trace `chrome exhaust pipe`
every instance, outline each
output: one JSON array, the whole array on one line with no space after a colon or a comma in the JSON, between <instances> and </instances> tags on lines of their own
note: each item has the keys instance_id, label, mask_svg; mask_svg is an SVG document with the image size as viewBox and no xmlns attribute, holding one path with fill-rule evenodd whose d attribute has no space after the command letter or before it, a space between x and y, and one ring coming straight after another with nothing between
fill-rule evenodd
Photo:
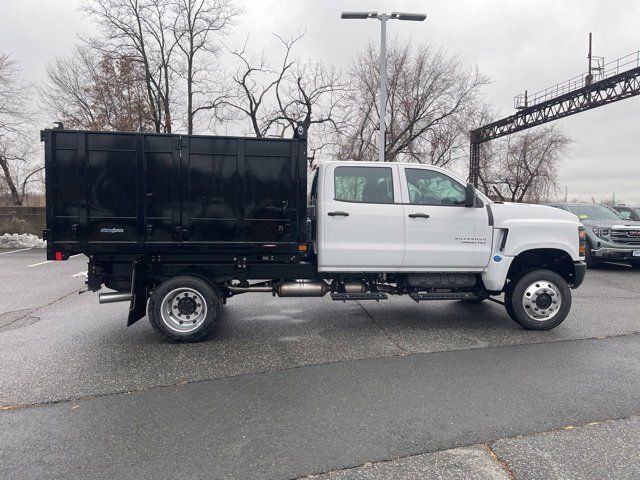
<instances>
[{"instance_id":1,"label":"chrome exhaust pipe","mask_svg":"<svg viewBox=\"0 0 640 480\"><path fill-rule=\"evenodd\" d=\"M99 293L99 303L102 304L121 302L130 302L134 296L130 293L122 292L110 292L108 293Z\"/></svg>"},{"instance_id":2,"label":"chrome exhaust pipe","mask_svg":"<svg viewBox=\"0 0 640 480\"><path fill-rule=\"evenodd\" d=\"M264 285L243 287L230 285L226 287L231 293L236 294L258 292L271 293L275 292L280 297L321 297L330 291L330 286L323 280L297 280L282 283L275 286L266 286Z\"/></svg>"},{"instance_id":3,"label":"chrome exhaust pipe","mask_svg":"<svg viewBox=\"0 0 640 480\"><path fill-rule=\"evenodd\" d=\"M261 292L270 293L274 291L274 287L260 286L253 287L251 286L247 287L233 286L227 286L226 288L232 293L237 294L244 293L257 292Z\"/></svg>"}]
</instances>

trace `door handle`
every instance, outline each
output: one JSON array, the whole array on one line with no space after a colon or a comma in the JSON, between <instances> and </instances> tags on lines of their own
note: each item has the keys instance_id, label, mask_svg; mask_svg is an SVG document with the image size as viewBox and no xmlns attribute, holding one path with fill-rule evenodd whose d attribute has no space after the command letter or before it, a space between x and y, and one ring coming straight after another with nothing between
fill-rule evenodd
<instances>
[{"instance_id":1,"label":"door handle","mask_svg":"<svg viewBox=\"0 0 640 480\"><path fill-rule=\"evenodd\" d=\"M421 213L413 213L408 215L409 218L426 218L424 219L431 217L427 214Z\"/></svg>"},{"instance_id":2,"label":"door handle","mask_svg":"<svg viewBox=\"0 0 640 480\"><path fill-rule=\"evenodd\" d=\"M349 216L349 214L348 212L340 211L331 211L333 212L328 212L328 215L331 216Z\"/></svg>"}]
</instances>

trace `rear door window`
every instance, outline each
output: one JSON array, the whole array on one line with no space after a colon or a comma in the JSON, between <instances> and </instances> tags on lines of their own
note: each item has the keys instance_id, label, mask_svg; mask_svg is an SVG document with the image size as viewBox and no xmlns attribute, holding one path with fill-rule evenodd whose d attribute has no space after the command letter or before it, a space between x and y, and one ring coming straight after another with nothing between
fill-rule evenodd
<instances>
[{"instance_id":1,"label":"rear door window","mask_svg":"<svg viewBox=\"0 0 640 480\"><path fill-rule=\"evenodd\" d=\"M335 167L334 176L335 200L348 202L363 203L367 203L390 204L394 203L394 193L392 175L392 169L387 167L361 167L343 166L345 167Z\"/></svg>"}]
</instances>

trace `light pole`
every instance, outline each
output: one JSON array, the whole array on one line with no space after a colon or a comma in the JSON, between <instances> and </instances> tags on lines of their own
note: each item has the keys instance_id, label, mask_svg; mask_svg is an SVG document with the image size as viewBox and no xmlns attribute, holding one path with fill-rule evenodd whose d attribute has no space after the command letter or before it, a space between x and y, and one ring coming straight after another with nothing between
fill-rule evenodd
<instances>
[{"instance_id":1,"label":"light pole","mask_svg":"<svg viewBox=\"0 0 640 480\"><path fill-rule=\"evenodd\" d=\"M386 24L387 20L423 21L426 19L426 14L408 13L393 12L390 14L374 12L344 12L340 15L342 19L378 19L381 23L381 44L379 74L379 89L380 105L379 109L380 121L379 144L379 162L385 162L385 142L386 120L386 99L387 95L386 82Z\"/></svg>"}]
</instances>

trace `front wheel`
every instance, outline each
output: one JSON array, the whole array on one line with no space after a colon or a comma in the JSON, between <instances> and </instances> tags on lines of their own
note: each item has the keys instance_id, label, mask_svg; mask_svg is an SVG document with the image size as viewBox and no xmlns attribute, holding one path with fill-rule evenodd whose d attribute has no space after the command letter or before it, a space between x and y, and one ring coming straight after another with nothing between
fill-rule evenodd
<instances>
[{"instance_id":1,"label":"front wheel","mask_svg":"<svg viewBox=\"0 0 640 480\"><path fill-rule=\"evenodd\" d=\"M505 301L507 311L512 319L526 329L537 330L548 330L554 328L564 321L570 310L571 304L571 291L565 279L555 272L548 270L534 270L515 280L513 286L507 289Z\"/></svg>"},{"instance_id":2,"label":"front wheel","mask_svg":"<svg viewBox=\"0 0 640 480\"><path fill-rule=\"evenodd\" d=\"M196 342L204 339L212 330L220 315L222 301L218 290L200 278L185 275L172 278L159 285L152 294L149 303L148 314L151 325L164 336L174 342Z\"/></svg>"}]
</instances>

